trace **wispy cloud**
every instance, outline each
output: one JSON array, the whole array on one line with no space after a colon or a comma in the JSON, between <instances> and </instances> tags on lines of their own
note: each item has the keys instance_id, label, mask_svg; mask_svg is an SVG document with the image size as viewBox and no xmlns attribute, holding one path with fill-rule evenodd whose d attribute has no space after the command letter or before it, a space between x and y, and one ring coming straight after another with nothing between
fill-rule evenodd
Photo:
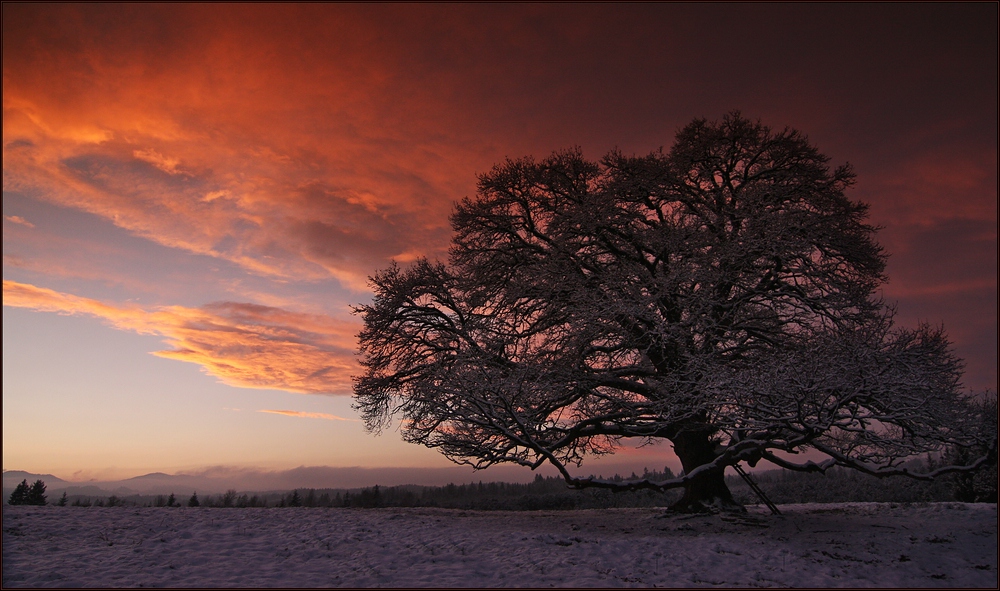
<instances>
[{"instance_id":1,"label":"wispy cloud","mask_svg":"<svg viewBox=\"0 0 1000 591\"><path fill-rule=\"evenodd\" d=\"M92 213L136 235L168 247L225 260L261 276L303 280L335 278L351 289L365 291L368 274L395 256L443 254L449 235L445 219L453 201L463 196L433 180L435 164L412 159L401 151L353 161L348 153L373 151L372 138L344 138L291 159L284 148L263 150L242 145L206 144L202 138L159 142L159 149L130 150L130 140L117 136L97 146L50 132L29 120L5 122L5 136L31 136L31 147L4 150L5 189L27 191L55 204ZM473 167L469 164L461 176L471 190Z\"/></svg>"},{"instance_id":2,"label":"wispy cloud","mask_svg":"<svg viewBox=\"0 0 1000 591\"><path fill-rule=\"evenodd\" d=\"M358 419L345 418L330 414L317 412L310 412L286 410L261 409L256 412L265 413L294 417L310 418L339 421L358 421Z\"/></svg>"},{"instance_id":3,"label":"wispy cloud","mask_svg":"<svg viewBox=\"0 0 1000 591\"><path fill-rule=\"evenodd\" d=\"M326 316L299 313L272 307L246 303L220 302L199 307L167 306L150 308L104 302L5 279L3 283L3 305L57 313L90 315L103 319L118 329L162 336L171 349L154 352L157 356L200 364L205 372L234 387L272 389L315 394L349 394L351 390L350 374L358 372L353 352L356 325Z\"/></svg>"},{"instance_id":4,"label":"wispy cloud","mask_svg":"<svg viewBox=\"0 0 1000 591\"><path fill-rule=\"evenodd\" d=\"M28 227L29 228L34 228L35 225L21 217L16 215L14 216L5 216L3 218L12 223Z\"/></svg>"},{"instance_id":5,"label":"wispy cloud","mask_svg":"<svg viewBox=\"0 0 1000 591\"><path fill-rule=\"evenodd\" d=\"M634 39L661 37L666 28L679 48L699 48L703 41L681 24L701 9L653 19L603 8L573 13L557 8L522 11L493 7L460 12L433 7L299 6L142 7L122 16L105 7L71 5L57 9L11 8L33 25L7 30L3 123L5 187L31 189L43 199L98 215L160 244L237 263L254 273L300 279L335 277L354 289L365 289L365 277L392 257L444 254L448 240L447 215L454 201L475 191L475 175L506 155L520 155L531 137L546 151L583 141L610 146L624 138L602 137L579 123L608 112L627 113L614 127L652 149L685 121L664 113L732 109L729 92L709 103L681 92L650 91L645 83L648 71L673 72L686 88L702 88L715 64L728 64L729 52L707 53L698 64L677 58L681 50L631 59L627 44L595 45L594 39L617 39L624 30ZM954 131L915 126L895 107L900 97L912 98L911 86L890 83L879 97L911 134L895 142L884 136L857 136L867 146L908 146L895 171L865 170L863 180L885 220L996 219L996 134L970 143L961 135L944 151L936 141ZM808 128L858 116L836 103L813 113L796 111L829 97L820 84L812 101L774 102L774 90L746 72L730 82L741 88L769 88L763 95L747 94L747 107L766 105ZM624 87L608 95L593 92L592 77L571 75L605 60L615 64ZM948 108L949 126L990 130L978 113ZM561 75L544 77L532 55L551 54ZM794 82L814 74L813 61L800 56L806 70L781 78ZM917 48L944 62L980 67L976 62L933 54L930 46ZM871 101L861 101L861 114L880 112ZM565 96L587 96L567 107ZM939 101L929 92L919 100Z\"/></svg>"},{"instance_id":6,"label":"wispy cloud","mask_svg":"<svg viewBox=\"0 0 1000 591\"><path fill-rule=\"evenodd\" d=\"M395 256L444 255L448 240L447 215L454 202L475 189L474 171L481 168L465 145L452 145L444 127L427 134L424 93L397 88L391 69L410 70L392 57L369 55L365 67L357 67L348 47L313 45L337 37L349 46L368 46L377 23L343 20L353 9L307 10L314 25L303 39L298 10L246 9L254 23L248 30L234 23L228 10L163 11L163 26L176 35L167 48L158 46L159 35L119 28L118 19L102 20L99 9L78 12L79 19L95 18L118 32L106 31L102 38L130 37L127 51L115 41L64 47L64 38L78 38L65 14L42 14L21 47L13 38L4 48L20 48L5 61L4 118L4 187L102 217L127 230L162 245L230 261L258 275L297 280L336 279L352 290L365 291L368 275ZM251 30L264 22L294 35L259 35ZM218 40L213 44L189 43L193 27ZM423 86L422 76L398 80L409 86ZM323 52L325 59L306 59L312 52ZM386 49L396 54L402 49L394 43Z\"/></svg>"},{"instance_id":7,"label":"wispy cloud","mask_svg":"<svg viewBox=\"0 0 1000 591\"><path fill-rule=\"evenodd\" d=\"M4 190L98 216L135 235L176 250L228 261L257 276L300 285L335 278L355 293L366 290L366 277L392 259L445 255L450 234L447 217L454 201L475 192L475 175L505 158L581 144L592 158L614 145L639 154L663 145L693 115L715 117L736 106L778 128L786 123L811 133L838 163L849 157L859 170L859 182L850 197L872 202L873 223L903 228L895 242L885 242L898 262L917 227L958 219L997 222L996 132L995 93L988 62L968 58L983 41L982 30L957 42L910 43L913 36L873 37L861 45L834 33L828 40L852 52L837 64L849 69L853 59L871 74L854 78L854 88L836 82L845 76L813 77L828 51L788 58L781 46L755 45L757 64L780 59L788 71L771 81L744 67L726 81L741 92L743 105L732 105L732 92L675 91L717 87L711 73L732 63L732 52L721 46L693 61L678 57L702 49L703 39L685 22L732 8L565 10L559 7L518 10L497 6L464 10L418 5L145 5L134 7L70 4L56 8L25 3L4 5L10 26L4 36L3 158ZM894 275L901 292L927 296L989 286L995 263L938 282L923 267L909 279ZM4 245L5 263L37 274L46 271L19 234ZM169 353L236 381L255 380L212 365L213 357L192 344ZM46 261L52 275L79 276L94 263L81 265L54 248L60 266ZM675 50L634 53L666 32ZM596 64L614 76L597 90L587 70ZM663 72L678 83L649 88L648 72ZM871 72L921 72L922 76L884 77ZM881 12L872 23L896 23ZM948 22L972 22L954 12ZM764 30L782 26L763 18ZM738 46L746 30L729 40Z\"/></svg>"},{"instance_id":8,"label":"wispy cloud","mask_svg":"<svg viewBox=\"0 0 1000 591\"><path fill-rule=\"evenodd\" d=\"M973 280L928 284L909 284L902 282L897 282L888 286L885 290L892 298L930 296L948 296L961 293L996 291L997 287L997 279L971 279Z\"/></svg>"},{"instance_id":9,"label":"wispy cloud","mask_svg":"<svg viewBox=\"0 0 1000 591\"><path fill-rule=\"evenodd\" d=\"M152 149L146 150L135 150L133 154L135 158L149 163L162 171L172 175L185 173L177 168L180 163L180 159L167 157Z\"/></svg>"},{"instance_id":10,"label":"wispy cloud","mask_svg":"<svg viewBox=\"0 0 1000 591\"><path fill-rule=\"evenodd\" d=\"M890 215L894 224L912 224L918 226L928 226L955 219L976 220L997 220L997 151L995 146L984 149L981 145L971 144L930 151L901 160L892 170L882 171L864 180L879 197L873 204L876 211L883 211Z\"/></svg>"}]
</instances>

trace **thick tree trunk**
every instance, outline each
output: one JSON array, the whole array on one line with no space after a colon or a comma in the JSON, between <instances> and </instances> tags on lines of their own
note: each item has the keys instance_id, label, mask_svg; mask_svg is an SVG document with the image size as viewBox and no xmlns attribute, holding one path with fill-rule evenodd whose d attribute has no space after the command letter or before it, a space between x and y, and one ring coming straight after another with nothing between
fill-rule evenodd
<instances>
[{"instance_id":1,"label":"thick tree trunk","mask_svg":"<svg viewBox=\"0 0 1000 591\"><path fill-rule=\"evenodd\" d=\"M682 498L669 508L674 511L688 513L728 511L745 512L745 508L735 501L725 482L724 469L704 473L690 482L685 488ZM709 433L702 431L684 431L672 440L675 452L680 459L685 473L689 473L698 467L715 460L715 444L710 440Z\"/></svg>"}]
</instances>

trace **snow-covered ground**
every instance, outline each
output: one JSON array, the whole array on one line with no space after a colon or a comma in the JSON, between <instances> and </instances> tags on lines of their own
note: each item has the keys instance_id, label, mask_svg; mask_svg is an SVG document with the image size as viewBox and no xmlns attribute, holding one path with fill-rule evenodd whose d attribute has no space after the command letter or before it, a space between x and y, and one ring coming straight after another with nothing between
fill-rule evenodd
<instances>
[{"instance_id":1,"label":"snow-covered ground","mask_svg":"<svg viewBox=\"0 0 1000 591\"><path fill-rule=\"evenodd\" d=\"M437 509L271 509L3 507L2 586L197 587L250 586L449 587L787 586L802 587L997 587L997 505L949 503L903 505L856 503L831 505L784 505L780 517L754 506L746 516L668 516L660 509L628 509L534 512L483 512Z\"/></svg>"}]
</instances>

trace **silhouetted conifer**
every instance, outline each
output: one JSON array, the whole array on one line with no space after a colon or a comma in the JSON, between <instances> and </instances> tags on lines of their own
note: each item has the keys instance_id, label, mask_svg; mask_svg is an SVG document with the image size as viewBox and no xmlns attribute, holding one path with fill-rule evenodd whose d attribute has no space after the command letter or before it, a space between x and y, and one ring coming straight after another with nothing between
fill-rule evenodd
<instances>
[{"instance_id":1,"label":"silhouetted conifer","mask_svg":"<svg viewBox=\"0 0 1000 591\"><path fill-rule=\"evenodd\" d=\"M26 479L16 486L9 499L8 504L13 505L19 505L28 504L27 501L30 489Z\"/></svg>"},{"instance_id":2,"label":"silhouetted conifer","mask_svg":"<svg viewBox=\"0 0 1000 591\"><path fill-rule=\"evenodd\" d=\"M25 504L32 505L46 505L46 496L45 494L46 486L42 480L36 480L34 484L30 488L27 495L27 499Z\"/></svg>"},{"instance_id":3,"label":"silhouetted conifer","mask_svg":"<svg viewBox=\"0 0 1000 591\"><path fill-rule=\"evenodd\" d=\"M199 507L200 505L196 492L195 492L189 500L188 503L188 507Z\"/></svg>"}]
</instances>

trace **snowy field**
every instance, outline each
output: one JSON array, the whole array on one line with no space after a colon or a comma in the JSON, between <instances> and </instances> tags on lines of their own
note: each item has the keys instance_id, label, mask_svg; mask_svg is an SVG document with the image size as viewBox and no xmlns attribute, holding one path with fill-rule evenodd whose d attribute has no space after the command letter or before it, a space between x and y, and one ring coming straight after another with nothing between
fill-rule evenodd
<instances>
[{"instance_id":1,"label":"snowy field","mask_svg":"<svg viewBox=\"0 0 1000 591\"><path fill-rule=\"evenodd\" d=\"M855 503L831 505L784 505L781 516L771 516L764 508L752 507L746 516L665 516L661 509L626 509L532 512L483 512L437 509L275 509L3 507L2 587L83 586L112 587L322 587L587 587L700 586L779 587L997 587L997 505L948 503L902 505Z\"/></svg>"}]
</instances>

